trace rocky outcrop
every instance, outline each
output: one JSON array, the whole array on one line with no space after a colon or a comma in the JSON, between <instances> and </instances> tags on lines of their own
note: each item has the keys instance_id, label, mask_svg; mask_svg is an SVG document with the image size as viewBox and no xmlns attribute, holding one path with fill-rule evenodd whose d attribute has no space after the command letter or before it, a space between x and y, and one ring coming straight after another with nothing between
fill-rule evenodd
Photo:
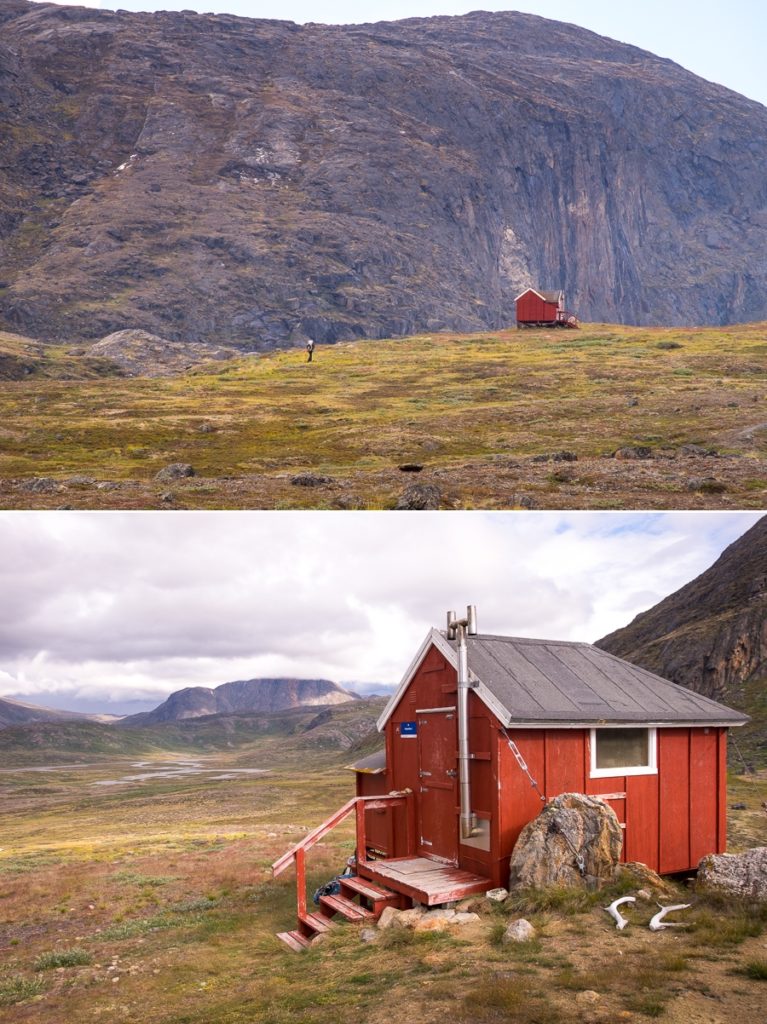
<instances>
[{"instance_id":1,"label":"rocky outcrop","mask_svg":"<svg viewBox=\"0 0 767 1024\"><path fill-rule=\"evenodd\" d=\"M348 26L306 25L184 12L133 13L0 0L0 239L0 323L44 339L92 339L135 326L167 339L241 344L256 349L313 338L321 342L445 329L480 330L513 322L513 298L524 287L564 288L573 309L586 319L641 323L723 323L767 318L767 179L767 109L688 73L674 63L575 27L509 11Z\"/></svg>"},{"instance_id":2,"label":"rocky outcrop","mask_svg":"<svg viewBox=\"0 0 767 1024\"><path fill-rule=\"evenodd\" d=\"M742 707L742 684L767 675L767 517L764 517L725 550L711 568L652 608L636 617L631 624L598 641L596 646L711 698Z\"/></svg>"},{"instance_id":3,"label":"rocky outcrop","mask_svg":"<svg viewBox=\"0 0 767 1024\"><path fill-rule=\"evenodd\" d=\"M336 705L356 700L356 696L328 680L284 679L254 679L227 683L215 688L193 687L174 692L154 710L124 718L118 723L122 726L140 727L211 715L250 712L271 713L285 709L317 705Z\"/></svg>"},{"instance_id":4,"label":"rocky outcrop","mask_svg":"<svg viewBox=\"0 0 767 1024\"><path fill-rule=\"evenodd\" d=\"M698 867L697 886L701 891L718 893L746 900L767 903L767 847L757 847L738 854L730 854L710 855L702 859Z\"/></svg>"},{"instance_id":5,"label":"rocky outcrop","mask_svg":"<svg viewBox=\"0 0 767 1024\"><path fill-rule=\"evenodd\" d=\"M622 832L616 815L610 806L598 799L581 794L561 794L549 801L540 814L523 828L511 855L509 888L544 888L548 886L588 887L614 878L622 847Z\"/></svg>"},{"instance_id":6,"label":"rocky outcrop","mask_svg":"<svg viewBox=\"0 0 767 1024\"><path fill-rule=\"evenodd\" d=\"M239 354L235 348L209 345L187 341L174 341L156 336L146 331L134 329L128 329L112 333L89 347L89 355L108 359L122 369L129 376L138 375L151 378L169 377L182 373L202 361L231 359Z\"/></svg>"}]
</instances>

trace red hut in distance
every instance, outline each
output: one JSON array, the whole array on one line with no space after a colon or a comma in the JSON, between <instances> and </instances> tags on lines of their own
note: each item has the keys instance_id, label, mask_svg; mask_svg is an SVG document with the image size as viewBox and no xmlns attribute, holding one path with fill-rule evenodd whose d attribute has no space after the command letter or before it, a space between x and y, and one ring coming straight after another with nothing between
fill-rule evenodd
<instances>
[{"instance_id":1,"label":"red hut in distance","mask_svg":"<svg viewBox=\"0 0 767 1024\"><path fill-rule=\"evenodd\" d=\"M517 328L557 327L572 328L579 328L579 322L576 316L565 309L565 300L564 291L539 291L529 287L515 299Z\"/></svg>"},{"instance_id":2,"label":"red hut in distance","mask_svg":"<svg viewBox=\"0 0 767 1024\"><path fill-rule=\"evenodd\" d=\"M378 721L383 748L353 765L357 780L356 796L272 865L275 876L295 862L298 894L298 929L279 935L291 948L301 949L328 926L334 913L356 921L377 918L386 906L440 905L508 883L510 856L521 830L541 809L540 795L531 787L530 775L548 798L571 791L600 798L615 811L624 833L622 860L642 862L662 874L693 870L705 854L723 852L726 845L726 748L728 728L744 725L748 717L588 644L479 634L473 607L462 621L453 618L447 631L431 629ZM349 814L356 815L356 875L340 880L340 893L321 896L318 912L307 912L304 874L305 852Z\"/></svg>"}]
</instances>

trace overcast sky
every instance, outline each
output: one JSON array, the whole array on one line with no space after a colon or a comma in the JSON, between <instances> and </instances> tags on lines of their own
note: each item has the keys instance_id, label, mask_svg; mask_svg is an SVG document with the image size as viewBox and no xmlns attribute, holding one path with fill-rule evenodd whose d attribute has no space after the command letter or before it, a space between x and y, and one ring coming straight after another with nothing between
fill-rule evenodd
<instances>
[{"instance_id":1,"label":"overcast sky","mask_svg":"<svg viewBox=\"0 0 767 1024\"><path fill-rule=\"evenodd\" d=\"M514 2L478 2L474 0L288 0L200 0L82 0L79 5L132 11L189 10L303 22L356 23L420 16L464 14L477 9L493 11L516 10L573 23L668 58L711 81L715 81L767 105L767 77L764 60L764 44L767 37L767 4L762 0L584 0L518 0Z\"/></svg>"},{"instance_id":2,"label":"overcast sky","mask_svg":"<svg viewBox=\"0 0 767 1024\"><path fill-rule=\"evenodd\" d=\"M0 695L81 710L103 710L110 700L119 711L130 698L158 702L172 690L191 685L213 686L234 679L277 676L324 677L339 682L397 683L430 626L443 627L445 611L476 603L481 631L547 638L596 641L706 569L727 545L760 518L756 513L270 513L24 513L0 513Z\"/></svg>"}]
</instances>

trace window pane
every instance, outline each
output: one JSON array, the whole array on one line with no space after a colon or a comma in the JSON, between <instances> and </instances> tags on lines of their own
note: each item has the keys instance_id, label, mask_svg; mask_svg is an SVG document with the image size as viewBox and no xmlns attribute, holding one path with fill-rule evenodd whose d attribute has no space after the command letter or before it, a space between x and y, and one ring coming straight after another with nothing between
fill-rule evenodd
<instances>
[{"instance_id":1,"label":"window pane","mask_svg":"<svg viewBox=\"0 0 767 1024\"><path fill-rule=\"evenodd\" d=\"M639 767L649 766L649 731L645 729L601 729L596 731L596 765L597 769L606 768Z\"/></svg>"}]
</instances>

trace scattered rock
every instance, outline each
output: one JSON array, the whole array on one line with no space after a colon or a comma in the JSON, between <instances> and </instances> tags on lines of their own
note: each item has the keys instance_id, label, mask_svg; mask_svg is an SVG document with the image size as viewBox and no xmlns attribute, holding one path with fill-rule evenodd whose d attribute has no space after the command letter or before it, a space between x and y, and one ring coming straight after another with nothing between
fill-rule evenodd
<instances>
[{"instance_id":1,"label":"scattered rock","mask_svg":"<svg viewBox=\"0 0 767 1024\"><path fill-rule=\"evenodd\" d=\"M419 473L424 469L423 464L415 463L405 463L398 466L400 471L410 473Z\"/></svg>"},{"instance_id":2,"label":"scattered rock","mask_svg":"<svg viewBox=\"0 0 767 1024\"><path fill-rule=\"evenodd\" d=\"M536 930L532 924L524 918L520 918L510 923L506 929L502 937L503 944L519 943L533 940L536 936Z\"/></svg>"},{"instance_id":3,"label":"scattered rock","mask_svg":"<svg viewBox=\"0 0 767 1024\"><path fill-rule=\"evenodd\" d=\"M745 803L740 802L729 805L732 810L746 810L747 806Z\"/></svg>"},{"instance_id":4,"label":"scattered rock","mask_svg":"<svg viewBox=\"0 0 767 1024\"><path fill-rule=\"evenodd\" d=\"M643 888L636 891L636 897L646 902L649 902L653 900L653 894L648 890Z\"/></svg>"},{"instance_id":5,"label":"scattered rock","mask_svg":"<svg viewBox=\"0 0 767 1024\"><path fill-rule=\"evenodd\" d=\"M19 485L20 490L31 493L55 493L61 490L61 485L56 479L41 477L33 477L22 481Z\"/></svg>"},{"instance_id":6,"label":"scattered rock","mask_svg":"<svg viewBox=\"0 0 767 1024\"><path fill-rule=\"evenodd\" d=\"M473 912L457 912L451 920L451 924L463 926L481 921L480 920L480 915Z\"/></svg>"},{"instance_id":7,"label":"scattered rock","mask_svg":"<svg viewBox=\"0 0 767 1024\"><path fill-rule=\"evenodd\" d=\"M298 474L290 478L290 485L306 487L315 487L327 485L333 482L333 478L327 476L311 473Z\"/></svg>"},{"instance_id":8,"label":"scattered rock","mask_svg":"<svg viewBox=\"0 0 767 1024\"><path fill-rule=\"evenodd\" d=\"M639 399L636 397L632 397L628 399L627 404L628 407L635 407L639 405Z\"/></svg>"},{"instance_id":9,"label":"scattered rock","mask_svg":"<svg viewBox=\"0 0 767 1024\"><path fill-rule=\"evenodd\" d=\"M576 1003L580 1005L593 1005L599 1002L602 998L600 994L593 990L584 990L577 993L575 997Z\"/></svg>"},{"instance_id":10,"label":"scattered rock","mask_svg":"<svg viewBox=\"0 0 767 1024\"><path fill-rule=\"evenodd\" d=\"M215 428L212 424L205 422L207 423L202 423L199 427L199 432L204 433L210 433L215 432Z\"/></svg>"},{"instance_id":11,"label":"scattered rock","mask_svg":"<svg viewBox=\"0 0 767 1024\"><path fill-rule=\"evenodd\" d=\"M517 887L545 888L550 885L563 885L581 888L614 878L619 861L622 845L622 831L615 812L603 801L583 794L567 793L550 800L538 816L524 827L513 850L510 865L510 889ZM579 869L576 857L582 858L584 871Z\"/></svg>"},{"instance_id":12,"label":"scattered rock","mask_svg":"<svg viewBox=\"0 0 767 1024\"><path fill-rule=\"evenodd\" d=\"M170 492L165 492L160 495L160 500L165 503L172 503L174 500L174 495Z\"/></svg>"},{"instance_id":13,"label":"scattered rock","mask_svg":"<svg viewBox=\"0 0 767 1024\"><path fill-rule=\"evenodd\" d=\"M530 458L530 462L535 463L560 462L573 462L577 461L578 457L576 453L568 450L563 450L555 453L535 455Z\"/></svg>"},{"instance_id":14,"label":"scattered rock","mask_svg":"<svg viewBox=\"0 0 767 1024\"><path fill-rule=\"evenodd\" d=\"M535 499L528 495L522 494L513 494L510 499L510 506L514 508L536 509L537 505Z\"/></svg>"},{"instance_id":15,"label":"scattered rock","mask_svg":"<svg viewBox=\"0 0 767 1024\"><path fill-rule=\"evenodd\" d=\"M195 476L195 471L190 464L180 463L173 463L163 468L155 475L155 479L161 482L172 481Z\"/></svg>"},{"instance_id":16,"label":"scattered rock","mask_svg":"<svg viewBox=\"0 0 767 1024\"><path fill-rule=\"evenodd\" d=\"M67 478L65 482L68 486L91 486L95 484L95 478L85 475L74 475L74 476Z\"/></svg>"},{"instance_id":17,"label":"scattered rock","mask_svg":"<svg viewBox=\"0 0 767 1024\"><path fill-rule=\"evenodd\" d=\"M433 485L413 484L402 493L394 507L395 510L435 510L439 509L442 497L440 489Z\"/></svg>"},{"instance_id":18,"label":"scattered rock","mask_svg":"<svg viewBox=\"0 0 767 1024\"><path fill-rule=\"evenodd\" d=\"M378 932L373 928L363 928L360 932L360 940L364 943L372 943L378 940Z\"/></svg>"},{"instance_id":19,"label":"scattered rock","mask_svg":"<svg viewBox=\"0 0 767 1024\"><path fill-rule=\"evenodd\" d=\"M734 896L759 902L767 902L767 847L756 847L739 854L711 854L701 860L698 868L697 887L702 890L728 894Z\"/></svg>"},{"instance_id":20,"label":"scattered rock","mask_svg":"<svg viewBox=\"0 0 767 1024\"><path fill-rule=\"evenodd\" d=\"M332 507L343 510L363 510L367 507L364 499L358 495L352 494L342 495L334 500Z\"/></svg>"},{"instance_id":21,"label":"scattered rock","mask_svg":"<svg viewBox=\"0 0 767 1024\"><path fill-rule=\"evenodd\" d=\"M495 888L488 891L484 895L485 899L495 903L501 903L505 901L509 894L507 889L501 887L499 888Z\"/></svg>"},{"instance_id":22,"label":"scattered rock","mask_svg":"<svg viewBox=\"0 0 767 1024\"><path fill-rule=\"evenodd\" d=\"M396 921L400 926L412 928L424 915L425 911L419 907L414 907L409 909L399 911Z\"/></svg>"},{"instance_id":23,"label":"scattered rock","mask_svg":"<svg viewBox=\"0 0 767 1024\"><path fill-rule=\"evenodd\" d=\"M715 448L705 447L694 443L691 443L680 446L679 450L680 454L691 457L706 456L717 456L718 452Z\"/></svg>"},{"instance_id":24,"label":"scattered rock","mask_svg":"<svg viewBox=\"0 0 767 1024\"><path fill-rule=\"evenodd\" d=\"M379 918L377 924L378 929L382 930L386 930L394 926L401 912L400 910L392 907L386 907Z\"/></svg>"},{"instance_id":25,"label":"scattered rock","mask_svg":"<svg viewBox=\"0 0 767 1024\"><path fill-rule=\"evenodd\" d=\"M687 481L686 488L689 491L710 494L717 494L726 492L728 488L726 484L711 477L693 478Z\"/></svg>"},{"instance_id":26,"label":"scattered rock","mask_svg":"<svg viewBox=\"0 0 767 1024\"><path fill-rule=\"evenodd\" d=\"M422 915L412 923L413 930L417 932L434 931L447 931L451 924L451 918L440 914L441 913L433 911ZM455 917L455 911L452 916Z\"/></svg>"},{"instance_id":27,"label":"scattered rock","mask_svg":"<svg viewBox=\"0 0 767 1024\"><path fill-rule=\"evenodd\" d=\"M642 887L637 895L644 899L653 899L658 895L672 895L676 892L673 886L646 865L640 862L627 862L619 866L617 874L619 878L628 878L634 885Z\"/></svg>"},{"instance_id":28,"label":"scattered rock","mask_svg":"<svg viewBox=\"0 0 767 1024\"><path fill-rule=\"evenodd\" d=\"M652 458L652 449L645 446L626 446L615 451L614 458L621 460L642 460Z\"/></svg>"}]
</instances>

